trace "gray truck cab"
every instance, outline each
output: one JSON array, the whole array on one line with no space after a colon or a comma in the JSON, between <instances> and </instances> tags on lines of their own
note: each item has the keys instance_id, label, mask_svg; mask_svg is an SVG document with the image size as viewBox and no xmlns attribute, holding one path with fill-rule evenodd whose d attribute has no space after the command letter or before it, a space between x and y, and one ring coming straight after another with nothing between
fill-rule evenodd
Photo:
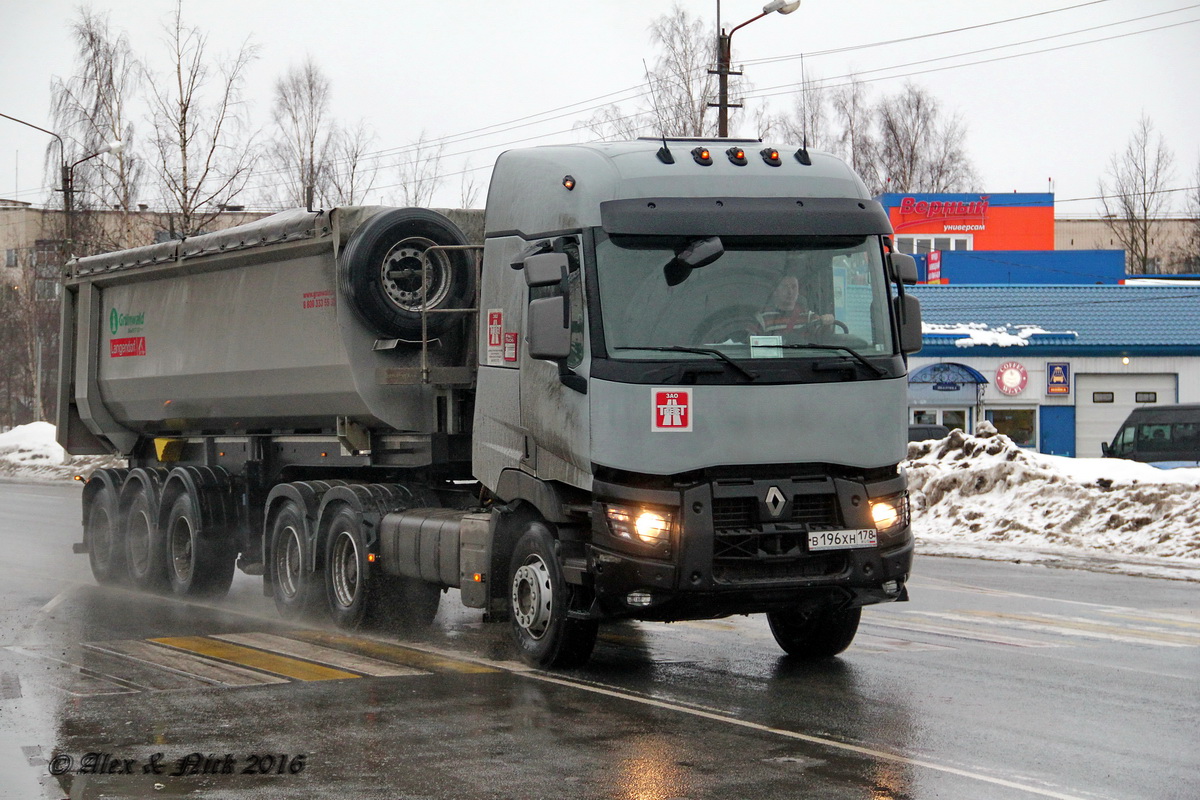
<instances>
[{"instance_id":1,"label":"gray truck cab","mask_svg":"<svg viewBox=\"0 0 1200 800\"><path fill-rule=\"evenodd\" d=\"M589 577L588 605L575 613L665 620L800 608L849 608L902 597L913 554L905 482L898 466L906 451L906 352L919 347L919 307L902 289L913 268L887 250L891 226L858 177L836 157L754 142L645 141L538 148L505 153L496 164L487 204L485 261L482 276L473 454L474 474L503 501L531 504L556 531L568 563Z\"/></svg>"}]
</instances>

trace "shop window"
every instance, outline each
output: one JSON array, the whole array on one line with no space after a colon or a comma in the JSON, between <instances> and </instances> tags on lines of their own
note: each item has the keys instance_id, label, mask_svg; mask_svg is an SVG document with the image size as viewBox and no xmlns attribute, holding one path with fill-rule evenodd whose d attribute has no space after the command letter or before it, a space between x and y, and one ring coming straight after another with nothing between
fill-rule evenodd
<instances>
[{"instance_id":1,"label":"shop window","mask_svg":"<svg viewBox=\"0 0 1200 800\"><path fill-rule=\"evenodd\" d=\"M995 409L988 412L987 416L999 432L1007 436L1016 444L1023 447L1031 447L1035 446L1036 422L1034 409Z\"/></svg>"},{"instance_id":2,"label":"shop window","mask_svg":"<svg viewBox=\"0 0 1200 800\"><path fill-rule=\"evenodd\" d=\"M1114 392L1093 392L1092 399L1092 403L1114 403Z\"/></svg>"},{"instance_id":3,"label":"shop window","mask_svg":"<svg viewBox=\"0 0 1200 800\"><path fill-rule=\"evenodd\" d=\"M912 413L912 424L937 424L937 415L935 410L914 409Z\"/></svg>"},{"instance_id":4,"label":"shop window","mask_svg":"<svg viewBox=\"0 0 1200 800\"><path fill-rule=\"evenodd\" d=\"M927 254L933 250L946 251L968 251L972 249L973 235L961 235L940 237L908 235L910 236L895 236L896 247L899 252L913 254Z\"/></svg>"},{"instance_id":5,"label":"shop window","mask_svg":"<svg viewBox=\"0 0 1200 800\"><path fill-rule=\"evenodd\" d=\"M947 409L942 411L942 424L951 429L959 429L965 431L967 430L967 411L959 409Z\"/></svg>"},{"instance_id":6,"label":"shop window","mask_svg":"<svg viewBox=\"0 0 1200 800\"><path fill-rule=\"evenodd\" d=\"M1148 404L1157 402L1157 392L1135 392L1135 402Z\"/></svg>"}]
</instances>

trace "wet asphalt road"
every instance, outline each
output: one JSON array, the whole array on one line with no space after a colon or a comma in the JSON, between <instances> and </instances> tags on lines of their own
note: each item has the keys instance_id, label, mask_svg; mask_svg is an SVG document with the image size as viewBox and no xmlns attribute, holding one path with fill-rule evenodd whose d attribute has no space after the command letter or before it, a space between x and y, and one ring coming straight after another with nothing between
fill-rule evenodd
<instances>
[{"instance_id":1,"label":"wet asphalt road","mask_svg":"<svg viewBox=\"0 0 1200 800\"><path fill-rule=\"evenodd\" d=\"M446 594L433 630L416 639L377 634L345 634L280 622L256 579L239 574L229 598L205 607L93 584L85 557L70 553L79 536L78 486L0 483L0 798L202 797L389 798L857 798L1195 798L1200 794L1200 585L1190 583L951 559L919 558L909 603L869 608L855 645L841 658L823 665L799 665L782 656L760 617L677 624L627 624L607 627L588 668L559 674L530 671L512 661L504 625L485 625Z\"/></svg>"}]
</instances>

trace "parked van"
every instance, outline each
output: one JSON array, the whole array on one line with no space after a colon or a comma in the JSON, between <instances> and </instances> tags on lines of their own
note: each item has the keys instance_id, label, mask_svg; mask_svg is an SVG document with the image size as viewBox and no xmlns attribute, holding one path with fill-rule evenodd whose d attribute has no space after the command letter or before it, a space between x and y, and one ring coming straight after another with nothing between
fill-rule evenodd
<instances>
[{"instance_id":1,"label":"parked van","mask_svg":"<svg viewBox=\"0 0 1200 800\"><path fill-rule=\"evenodd\" d=\"M1102 444L1104 456L1130 459L1165 468L1200 466L1200 403L1168 406L1148 406L1135 409L1123 423L1111 445Z\"/></svg>"}]
</instances>

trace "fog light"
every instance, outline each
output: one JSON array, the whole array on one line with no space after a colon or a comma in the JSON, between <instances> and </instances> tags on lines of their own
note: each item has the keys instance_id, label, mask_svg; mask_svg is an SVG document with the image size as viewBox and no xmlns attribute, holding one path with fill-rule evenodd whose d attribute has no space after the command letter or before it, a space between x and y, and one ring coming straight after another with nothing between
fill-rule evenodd
<instances>
[{"instance_id":1,"label":"fog light","mask_svg":"<svg viewBox=\"0 0 1200 800\"><path fill-rule=\"evenodd\" d=\"M626 603L630 606L641 607L645 607L650 605L652 601L652 595L647 591L640 590L629 593L626 598Z\"/></svg>"},{"instance_id":2,"label":"fog light","mask_svg":"<svg viewBox=\"0 0 1200 800\"><path fill-rule=\"evenodd\" d=\"M889 595L897 595L900 591L898 582L895 580L891 580L883 583L882 588L885 593Z\"/></svg>"}]
</instances>

